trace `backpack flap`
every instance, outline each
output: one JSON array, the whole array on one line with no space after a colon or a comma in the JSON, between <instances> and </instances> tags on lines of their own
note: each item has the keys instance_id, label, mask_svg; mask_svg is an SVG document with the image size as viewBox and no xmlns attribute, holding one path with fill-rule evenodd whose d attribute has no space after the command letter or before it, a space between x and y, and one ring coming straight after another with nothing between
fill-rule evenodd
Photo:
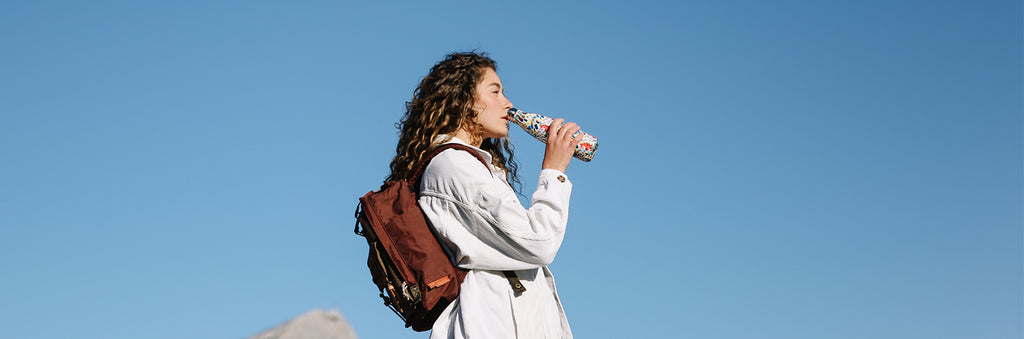
<instances>
[{"instance_id":1,"label":"backpack flap","mask_svg":"<svg viewBox=\"0 0 1024 339\"><path fill-rule=\"evenodd\" d=\"M367 226L376 239L375 244L367 237L372 249L367 264L371 266L371 274L383 275L388 282L377 287L391 295L392 302L406 321L406 326L418 331L429 330L440 311L458 296L458 288L465 276L465 272L453 266L429 227L407 181L393 181L385 184L380 190L368 193L359 200L366 220L363 233L368 235ZM387 257L377 261L373 248L376 244ZM386 266L382 273L374 273L373 265Z\"/></svg>"},{"instance_id":2,"label":"backpack flap","mask_svg":"<svg viewBox=\"0 0 1024 339\"><path fill-rule=\"evenodd\" d=\"M370 247L367 263L384 302L404 320L406 326L418 331L430 330L434 322L447 306L458 297L459 288L466 275L465 271L454 266L439 242L418 204L416 192L413 188L429 161L445 149L454 148L470 152L487 167L485 160L471 148L458 144L446 144L432 151L417 167L411 180L395 180L386 182L379 190L369 192L359 199L356 215L357 219L356 233L365 237Z\"/></svg>"}]
</instances>

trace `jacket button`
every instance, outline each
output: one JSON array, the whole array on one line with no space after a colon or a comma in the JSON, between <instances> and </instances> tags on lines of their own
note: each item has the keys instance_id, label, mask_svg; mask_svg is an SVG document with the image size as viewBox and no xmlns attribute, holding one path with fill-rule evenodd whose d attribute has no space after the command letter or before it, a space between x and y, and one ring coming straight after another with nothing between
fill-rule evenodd
<instances>
[{"instance_id":1,"label":"jacket button","mask_svg":"<svg viewBox=\"0 0 1024 339\"><path fill-rule=\"evenodd\" d=\"M561 175L559 175L556 179L560 182L564 183L566 179L565 176Z\"/></svg>"}]
</instances>

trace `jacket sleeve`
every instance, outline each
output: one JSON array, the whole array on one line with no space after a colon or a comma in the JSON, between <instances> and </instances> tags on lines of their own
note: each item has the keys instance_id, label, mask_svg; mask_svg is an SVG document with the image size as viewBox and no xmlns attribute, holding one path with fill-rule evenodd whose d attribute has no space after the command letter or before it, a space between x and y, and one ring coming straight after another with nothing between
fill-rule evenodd
<instances>
[{"instance_id":1,"label":"jacket sleeve","mask_svg":"<svg viewBox=\"0 0 1024 339\"><path fill-rule=\"evenodd\" d=\"M514 191L501 177L503 173L493 174L472 155L464 151L448 150L435 157L427 167L423 175L419 204L437 232L441 241L449 250L455 265L463 269L514 270L535 268L551 264L562 242L568 219L568 206L572 185L561 171L553 170L541 170L537 189L532 196L531 207L524 208Z\"/></svg>"}]
</instances>

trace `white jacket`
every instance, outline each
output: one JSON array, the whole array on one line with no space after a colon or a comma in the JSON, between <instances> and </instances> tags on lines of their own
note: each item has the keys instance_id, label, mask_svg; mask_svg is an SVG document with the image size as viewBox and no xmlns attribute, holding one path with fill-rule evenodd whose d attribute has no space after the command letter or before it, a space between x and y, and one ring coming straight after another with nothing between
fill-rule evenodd
<instances>
[{"instance_id":1,"label":"white jacket","mask_svg":"<svg viewBox=\"0 0 1024 339\"><path fill-rule=\"evenodd\" d=\"M451 149L442 152L429 163L422 176L419 204L453 257L454 265L470 270L461 286L460 296L445 309L433 326L430 339L466 338L573 338L555 287L554 279L547 265L552 262L562 242L567 225L569 200L572 186L563 172L549 169L541 170L538 186L529 209L523 207L514 191L506 181L504 171L489 164L487 170L473 155L461 150ZM525 293L516 297L502 270L514 270L526 289ZM475 148L490 164L491 156L485 151ZM450 142L466 143L453 136Z\"/></svg>"}]
</instances>

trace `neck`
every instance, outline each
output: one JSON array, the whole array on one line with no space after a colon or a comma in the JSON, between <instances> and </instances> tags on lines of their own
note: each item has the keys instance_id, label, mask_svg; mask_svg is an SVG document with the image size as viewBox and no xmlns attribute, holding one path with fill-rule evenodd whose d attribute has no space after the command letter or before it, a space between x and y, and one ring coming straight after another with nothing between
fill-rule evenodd
<instances>
[{"instance_id":1,"label":"neck","mask_svg":"<svg viewBox=\"0 0 1024 339\"><path fill-rule=\"evenodd\" d=\"M456 137L475 147L479 148L481 146L482 140L474 140L471 133L463 129L458 129L454 135Z\"/></svg>"}]
</instances>

